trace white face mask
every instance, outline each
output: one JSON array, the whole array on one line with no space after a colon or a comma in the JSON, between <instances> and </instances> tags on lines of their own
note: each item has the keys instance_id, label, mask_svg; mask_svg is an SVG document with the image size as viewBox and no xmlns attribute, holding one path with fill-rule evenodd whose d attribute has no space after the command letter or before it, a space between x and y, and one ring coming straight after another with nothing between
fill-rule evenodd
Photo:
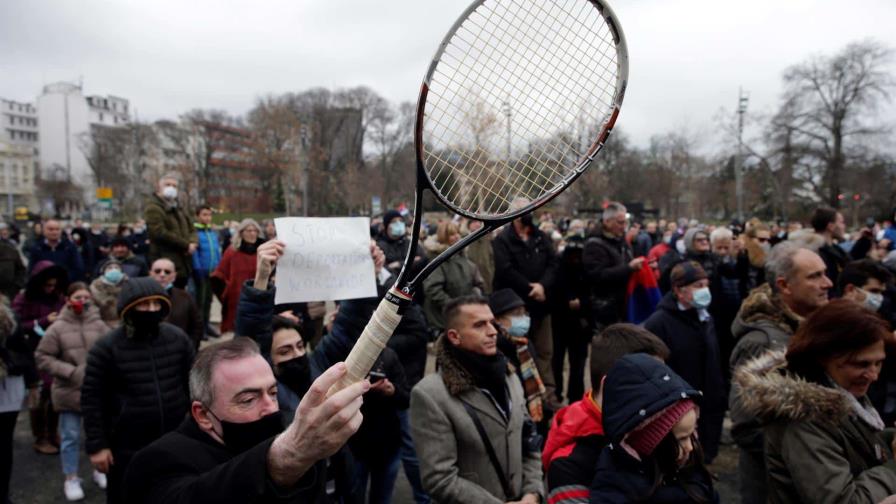
<instances>
[{"instance_id":1,"label":"white face mask","mask_svg":"<svg viewBox=\"0 0 896 504\"><path fill-rule=\"evenodd\" d=\"M877 293L872 293L867 291L863 289L859 289L865 296L864 302L864 306L874 312L877 312L880 308L883 302L883 294Z\"/></svg>"},{"instance_id":2,"label":"white face mask","mask_svg":"<svg viewBox=\"0 0 896 504\"><path fill-rule=\"evenodd\" d=\"M178 192L177 187L168 186L162 189L162 194L166 199L173 200L177 198Z\"/></svg>"},{"instance_id":3,"label":"white face mask","mask_svg":"<svg viewBox=\"0 0 896 504\"><path fill-rule=\"evenodd\" d=\"M680 253L678 254L684 255L686 252L686 246L684 242L684 240L678 240L675 244L676 250Z\"/></svg>"}]
</instances>

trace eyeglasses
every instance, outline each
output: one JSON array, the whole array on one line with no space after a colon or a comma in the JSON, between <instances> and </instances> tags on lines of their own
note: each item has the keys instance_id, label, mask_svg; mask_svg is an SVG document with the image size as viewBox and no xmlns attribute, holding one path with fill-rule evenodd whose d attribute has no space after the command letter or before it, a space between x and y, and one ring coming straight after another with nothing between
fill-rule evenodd
<instances>
[{"instance_id":1,"label":"eyeglasses","mask_svg":"<svg viewBox=\"0 0 896 504\"><path fill-rule=\"evenodd\" d=\"M161 269L153 269L152 272L158 274L169 274L173 273L173 270Z\"/></svg>"},{"instance_id":2,"label":"eyeglasses","mask_svg":"<svg viewBox=\"0 0 896 504\"><path fill-rule=\"evenodd\" d=\"M708 238L704 237L698 237L693 240L696 242L707 242L709 241Z\"/></svg>"},{"instance_id":3,"label":"eyeglasses","mask_svg":"<svg viewBox=\"0 0 896 504\"><path fill-rule=\"evenodd\" d=\"M756 240L761 243L766 243L770 241L770 239L768 238L757 237Z\"/></svg>"}]
</instances>

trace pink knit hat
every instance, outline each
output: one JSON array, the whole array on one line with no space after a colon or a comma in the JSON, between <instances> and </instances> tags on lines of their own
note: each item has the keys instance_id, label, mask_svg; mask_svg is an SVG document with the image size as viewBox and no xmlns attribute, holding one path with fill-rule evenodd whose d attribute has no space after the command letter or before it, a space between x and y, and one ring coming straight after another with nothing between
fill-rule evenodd
<instances>
[{"instance_id":1,"label":"pink knit hat","mask_svg":"<svg viewBox=\"0 0 896 504\"><path fill-rule=\"evenodd\" d=\"M626 443L642 457L649 456L663 439L670 432L677 422L697 406L692 400L686 399L677 402L658 413L645 425L631 432L626 438Z\"/></svg>"}]
</instances>

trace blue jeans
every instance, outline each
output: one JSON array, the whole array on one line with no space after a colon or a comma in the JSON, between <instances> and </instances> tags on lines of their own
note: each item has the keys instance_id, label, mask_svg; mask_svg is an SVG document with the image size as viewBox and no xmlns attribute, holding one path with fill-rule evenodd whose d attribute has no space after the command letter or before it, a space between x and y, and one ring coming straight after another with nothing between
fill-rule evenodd
<instances>
[{"instance_id":1,"label":"blue jeans","mask_svg":"<svg viewBox=\"0 0 896 504\"><path fill-rule=\"evenodd\" d=\"M68 476L77 475L79 467L80 447L80 438L82 417L80 413L67 411L59 413L59 432L61 440L60 449L60 458L64 475Z\"/></svg>"},{"instance_id":2,"label":"blue jeans","mask_svg":"<svg viewBox=\"0 0 896 504\"><path fill-rule=\"evenodd\" d=\"M390 504L400 463L400 458L397 453L395 457L384 465L375 467L369 467L363 462L355 459L355 480L356 490L355 495L359 496L363 496L367 487L368 475L371 482L370 485L369 495L366 501L369 504Z\"/></svg>"},{"instance_id":3,"label":"blue jeans","mask_svg":"<svg viewBox=\"0 0 896 504\"><path fill-rule=\"evenodd\" d=\"M401 410L398 412L400 421L402 439L399 454L403 464L404 470L413 492L414 500L416 504L430 504L431 501L429 496L423 488L420 473L420 466L410 432L408 410Z\"/></svg>"}]
</instances>

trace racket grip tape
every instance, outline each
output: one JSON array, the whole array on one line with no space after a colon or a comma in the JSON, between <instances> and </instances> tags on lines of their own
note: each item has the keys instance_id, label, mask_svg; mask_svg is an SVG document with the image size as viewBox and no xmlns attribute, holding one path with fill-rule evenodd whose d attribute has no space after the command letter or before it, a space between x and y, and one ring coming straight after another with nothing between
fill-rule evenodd
<instances>
[{"instance_id":1,"label":"racket grip tape","mask_svg":"<svg viewBox=\"0 0 896 504\"><path fill-rule=\"evenodd\" d=\"M347 368L347 374L331 387L327 395L328 397L352 384L363 380L369 373L381 352L385 347L387 342L392 335L402 318L399 312L399 306L385 297L379 304L345 361Z\"/></svg>"}]
</instances>

